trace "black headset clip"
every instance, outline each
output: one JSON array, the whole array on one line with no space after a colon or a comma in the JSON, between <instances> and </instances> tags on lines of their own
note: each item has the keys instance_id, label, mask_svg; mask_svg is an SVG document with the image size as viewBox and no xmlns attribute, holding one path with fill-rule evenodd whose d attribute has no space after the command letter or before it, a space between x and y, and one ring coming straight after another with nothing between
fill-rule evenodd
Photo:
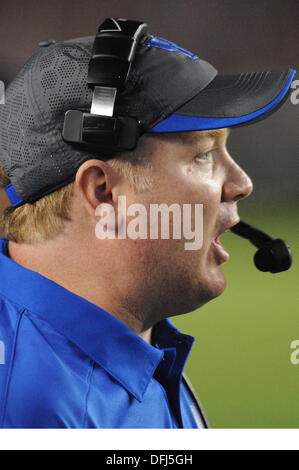
<instances>
[{"instance_id":1,"label":"black headset clip","mask_svg":"<svg viewBox=\"0 0 299 470\"><path fill-rule=\"evenodd\" d=\"M129 76L137 45L141 38L147 34L147 24L136 21L108 18L100 26L94 40L93 54L88 67L88 86L93 88L93 98L90 113L79 110L68 110L65 114L64 126L62 134L65 141L71 143L109 151L111 153L132 150L136 147L139 135L139 123L135 118L126 116L114 116L114 105L117 92L123 88Z\"/></svg>"}]
</instances>

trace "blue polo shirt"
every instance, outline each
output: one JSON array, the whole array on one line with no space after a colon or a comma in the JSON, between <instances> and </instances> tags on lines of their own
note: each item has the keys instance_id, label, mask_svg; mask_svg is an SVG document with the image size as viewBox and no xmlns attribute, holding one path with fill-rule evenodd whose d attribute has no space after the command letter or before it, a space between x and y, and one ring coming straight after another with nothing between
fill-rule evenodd
<instances>
[{"instance_id":1,"label":"blue polo shirt","mask_svg":"<svg viewBox=\"0 0 299 470\"><path fill-rule=\"evenodd\" d=\"M8 240L4 236L0 241L0 340L2 353L0 359L0 428L191 428L206 427L205 418L183 376L183 369L194 340L191 336L180 333L168 320L163 320L153 328L152 345L147 343L124 324L106 311L34 271L28 270L8 257Z\"/></svg>"}]
</instances>

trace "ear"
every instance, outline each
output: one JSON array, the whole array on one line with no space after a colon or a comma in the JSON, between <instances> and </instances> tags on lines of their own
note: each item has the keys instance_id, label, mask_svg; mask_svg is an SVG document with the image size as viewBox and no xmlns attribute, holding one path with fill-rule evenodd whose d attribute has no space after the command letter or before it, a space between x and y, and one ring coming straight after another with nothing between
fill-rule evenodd
<instances>
[{"instance_id":1,"label":"ear","mask_svg":"<svg viewBox=\"0 0 299 470\"><path fill-rule=\"evenodd\" d=\"M88 212L94 217L96 208L101 203L113 203L112 193L112 189L115 183L115 177L113 169L105 162L94 159L90 159L83 163L79 168L77 172L75 181L78 189L78 192Z\"/></svg>"}]
</instances>

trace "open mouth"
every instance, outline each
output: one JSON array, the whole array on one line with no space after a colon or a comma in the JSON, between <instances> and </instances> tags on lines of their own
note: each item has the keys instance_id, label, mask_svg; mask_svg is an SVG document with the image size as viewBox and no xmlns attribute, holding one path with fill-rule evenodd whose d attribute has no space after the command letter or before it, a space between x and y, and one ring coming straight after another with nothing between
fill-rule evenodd
<instances>
[{"instance_id":1,"label":"open mouth","mask_svg":"<svg viewBox=\"0 0 299 470\"><path fill-rule=\"evenodd\" d=\"M218 260L219 264L222 264L228 261L230 257L228 252L225 249L223 245L220 241L220 237L224 232L223 232L215 238L212 243L214 250L217 256L217 262ZM224 231L226 232L227 230Z\"/></svg>"},{"instance_id":2,"label":"open mouth","mask_svg":"<svg viewBox=\"0 0 299 470\"><path fill-rule=\"evenodd\" d=\"M212 243L213 248L216 255L217 261L220 265L228 261L230 257L228 253L223 245L220 240L221 235L222 235L239 222L239 218L238 217L235 221L231 222L225 226L222 230L220 230L215 238Z\"/></svg>"}]
</instances>

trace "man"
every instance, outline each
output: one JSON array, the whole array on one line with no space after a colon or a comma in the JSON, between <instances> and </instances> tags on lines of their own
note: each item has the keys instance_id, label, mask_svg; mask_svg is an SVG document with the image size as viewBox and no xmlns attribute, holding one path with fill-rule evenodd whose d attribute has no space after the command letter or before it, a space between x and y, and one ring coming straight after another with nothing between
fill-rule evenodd
<instances>
[{"instance_id":1,"label":"man","mask_svg":"<svg viewBox=\"0 0 299 470\"><path fill-rule=\"evenodd\" d=\"M228 153L226 145L230 127L267 116L284 99L294 76L294 71L219 76L213 66L187 51L164 39L148 35L142 24L112 19L103 23L97 36L58 43L44 42L8 88L5 106L0 108L1 182L12 204L3 215L0 264L0 339L5 347L5 363L0 366L1 427L40 428L186 428L207 427L207 421L182 373L194 339L173 327L167 318L194 310L222 293L226 287L221 267L230 257L220 242L221 234L239 222L237 203L252 192L252 182ZM106 77L123 43L131 33L131 29L137 30L128 57L134 57L121 86L109 86L109 80L119 80L120 73ZM175 219L175 209L190 209L189 227L200 228L195 211L200 205L203 209L202 242L199 249L186 249L186 216ZM157 229L165 220L148 220L152 207L168 207L169 233L164 237ZM136 207L142 215L132 229ZM183 224L183 236L174 236ZM105 52L109 38L109 61ZM130 143L136 137L136 146Z\"/></svg>"}]
</instances>

